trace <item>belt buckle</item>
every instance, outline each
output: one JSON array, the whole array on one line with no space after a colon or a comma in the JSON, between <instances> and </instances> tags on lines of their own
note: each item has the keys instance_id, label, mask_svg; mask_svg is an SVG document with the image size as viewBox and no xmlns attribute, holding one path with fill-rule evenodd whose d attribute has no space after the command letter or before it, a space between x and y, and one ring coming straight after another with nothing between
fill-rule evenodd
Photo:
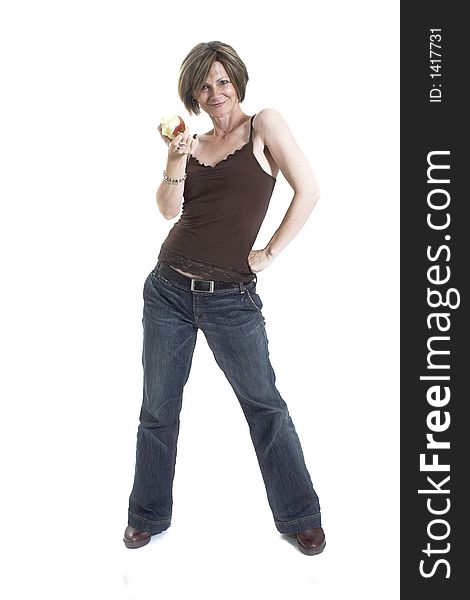
<instances>
[{"instance_id":1,"label":"belt buckle","mask_svg":"<svg viewBox=\"0 0 470 600\"><path fill-rule=\"evenodd\" d=\"M199 291L214 292L214 281L212 280L205 280L193 279L192 277L191 282L191 291ZM197 283L208 283L209 285L209 289L200 290L195 287Z\"/></svg>"}]
</instances>

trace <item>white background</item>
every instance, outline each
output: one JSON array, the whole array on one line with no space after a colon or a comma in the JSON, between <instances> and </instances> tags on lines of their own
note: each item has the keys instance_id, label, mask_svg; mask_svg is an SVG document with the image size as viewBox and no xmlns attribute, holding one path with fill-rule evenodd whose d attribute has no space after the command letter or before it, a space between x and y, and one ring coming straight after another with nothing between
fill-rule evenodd
<instances>
[{"instance_id":1,"label":"white background","mask_svg":"<svg viewBox=\"0 0 470 600\"><path fill-rule=\"evenodd\" d=\"M0 14L1 94L2 406L2 531L7 560L0 585L9 588L7 598L127 599L174 598L245 598L398 599L399 496L398 473L398 186L399 182L398 125L398 1L207 2L77 1L4 2ZM275 529L247 426L237 400L200 333L183 402L171 528L140 550L127 551L122 543L133 476L136 431L141 400L142 288L170 226L157 211L154 194L161 177L166 149L155 130L160 116L170 111L186 115L176 91L180 62L198 41L222 40L232 45L247 64L250 77L243 111L252 115L268 105L279 110L311 162L323 194L304 229L258 279L278 387L289 407L322 508L328 547L321 556L307 557ZM293 194L280 176L255 248L263 247L279 224ZM206 132L209 122L202 116L187 119L193 132Z\"/></svg>"}]
</instances>

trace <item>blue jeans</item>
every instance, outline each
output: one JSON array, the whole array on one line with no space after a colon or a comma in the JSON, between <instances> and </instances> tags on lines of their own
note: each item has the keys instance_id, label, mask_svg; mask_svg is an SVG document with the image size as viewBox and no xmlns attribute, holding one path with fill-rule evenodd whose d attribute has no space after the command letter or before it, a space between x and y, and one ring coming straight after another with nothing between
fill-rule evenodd
<instances>
[{"instance_id":1,"label":"blue jeans","mask_svg":"<svg viewBox=\"0 0 470 600\"><path fill-rule=\"evenodd\" d=\"M277 530L287 535L321 525L319 501L306 466L300 442L286 404L275 385L275 376L270 360L261 299L257 293L255 281L229 289L218 289L212 292L187 290L160 274L160 260L144 282L143 351L142 358L144 374L143 399L138 426L134 483L129 500L128 524L140 530L155 534L166 530L171 524L173 498L172 493L183 390L189 375L198 329L202 330L218 364L234 390L246 418Z\"/></svg>"}]
</instances>

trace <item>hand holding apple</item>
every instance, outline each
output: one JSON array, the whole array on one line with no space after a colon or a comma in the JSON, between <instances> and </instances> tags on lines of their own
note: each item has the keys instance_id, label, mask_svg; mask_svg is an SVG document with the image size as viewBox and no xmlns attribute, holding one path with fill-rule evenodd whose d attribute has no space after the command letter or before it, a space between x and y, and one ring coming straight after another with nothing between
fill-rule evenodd
<instances>
[{"instance_id":1,"label":"hand holding apple","mask_svg":"<svg viewBox=\"0 0 470 600\"><path fill-rule=\"evenodd\" d=\"M179 161L182 157L186 157L192 153L193 148L197 146L197 138L192 137L189 127L187 128L182 118L175 114L170 113L164 116L160 121L158 128L160 135L167 145L169 159Z\"/></svg>"}]
</instances>

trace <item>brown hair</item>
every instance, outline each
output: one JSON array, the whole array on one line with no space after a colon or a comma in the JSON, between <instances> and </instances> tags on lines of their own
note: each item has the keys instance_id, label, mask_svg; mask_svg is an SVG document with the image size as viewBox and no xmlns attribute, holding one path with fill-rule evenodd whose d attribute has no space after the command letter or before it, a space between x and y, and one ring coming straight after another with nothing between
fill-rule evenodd
<instances>
[{"instance_id":1,"label":"brown hair","mask_svg":"<svg viewBox=\"0 0 470 600\"><path fill-rule=\"evenodd\" d=\"M200 107L197 98L214 61L220 62L224 67L237 93L239 103L244 100L247 82L249 78L246 66L232 47L219 41L214 41L206 43L199 43L188 53L182 63L178 83L178 93L186 108L190 114L200 115Z\"/></svg>"}]
</instances>

